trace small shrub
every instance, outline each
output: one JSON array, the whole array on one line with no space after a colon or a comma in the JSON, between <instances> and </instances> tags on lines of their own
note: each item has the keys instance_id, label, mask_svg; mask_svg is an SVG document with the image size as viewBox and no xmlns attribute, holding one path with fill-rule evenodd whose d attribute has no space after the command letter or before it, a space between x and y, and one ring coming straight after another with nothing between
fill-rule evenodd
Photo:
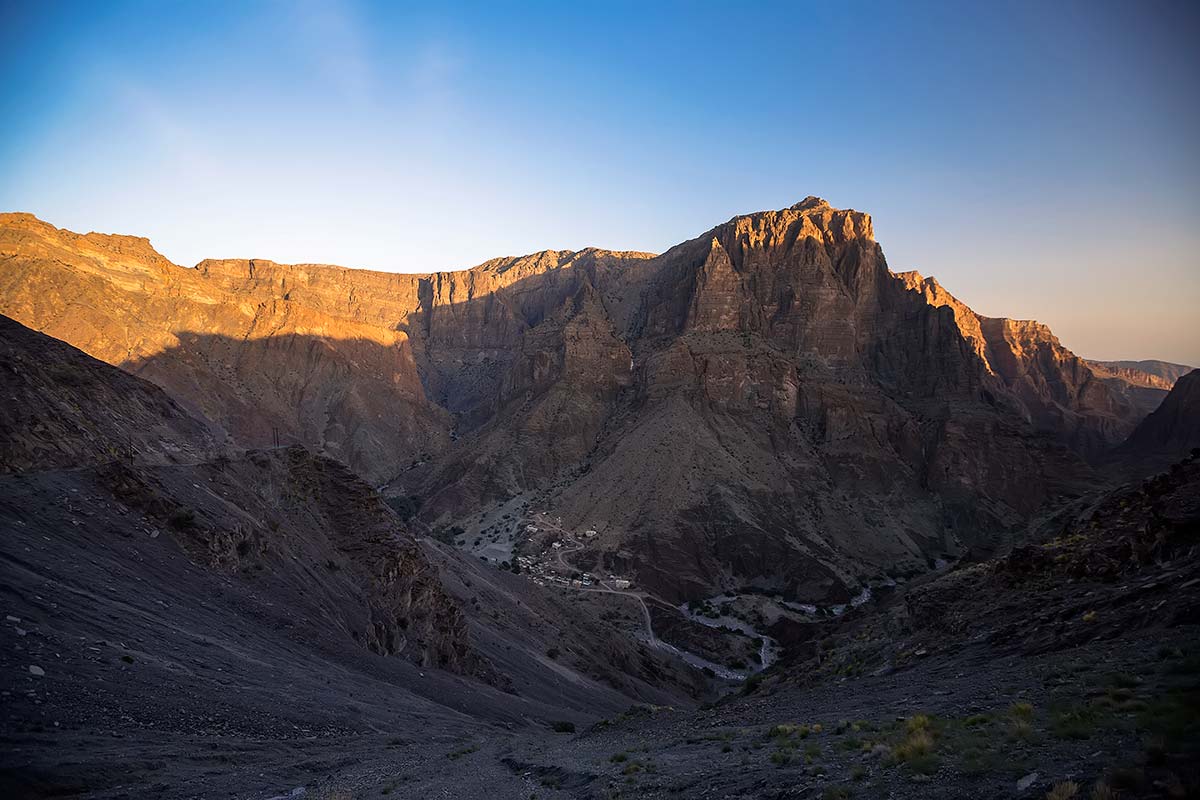
<instances>
[{"instance_id":1,"label":"small shrub","mask_svg":"<svg viewBox=\"0 0 1200 800\"><path fill-rule=\"evenodd\" d=\"M1009 709L1009 715L1014 719L1032 720L1034 709L1032 704L1028 702L1022 701L1013 704Z\"/></svg>"},{"instance_id":2,"label":"small shrub","mask_svg":"<svg viewBox=\"0 0 1200 800\"><path fill-rule=\"evenodd\" d=\"M1088 709L1072 709L1055 714L1052 719L1051 728L1053 735L1060 739L1081 740L1090 738L1094 724L1094 714Z\"/></svg>"},{"instance_id":3,"label":"small shrub","mask_svg":"<svg viewBox=\"0 0 1200 800\"><path fill-rule=\"evenodd\" d=\"M1045 796L1046 800L1070 800L1077 797L1080 789L1079 785L1072 781L1063 781L1056 784Z\"/></svg>"},{"instance_id":4,"label":"small shrub","mask_svg":"<svg viewBox=\"0 0 1200 800\"><path fill-rule=\"evenodd\" d=\"M550 726L554 732L561 733L575 733L576 727L571 721L553 721Z\"/></svg>"},{"instance_id":5,"label":"small shrub","mask_svg":"<svg viewBox=\"0 0 1200 800\"><path fill-rule=\"evenodd\" d=\"M1009 735L1013 740L1026 741L1032 741L1035 737L1035 732L1031 723L1025 719L1013 719L1010 723L1008 729Z\"/></svg>"},{"instance_id":6,"label":"small shrub","mask_svg":"<svg viewBox=\"0 0 1200 800\"><path fill-rule=\"evenodd\" d=\"M825 789L822 796L824 800L848 800L851 796L851 791L845 787L830 786Z\"/></svg>"},{"instance_id":7,"label":"small shrub","mask_svg":"<svg viewBox=\"0 0 1200 800\"><path fill-rule=\"evenodd\" d=\"M852 781L859 781L864 780L868 773L865 767L857 765L851 769L849 774Z\"/></svg>"},{"instance_id":8,"label":"small shrub","mask_svg":"<svg viewBox=\"0 0 1200 800\"><path fill-rule=\"evenodd\" d=\"M1094 783L1089 796L1090 800L1118 800L1119 795L1118 792L1102 779Z\"/></svg>"},{"instance_id":9,"label":"small shrub","mask_svg":"<svg viewBox=\"0 0 1200 800\"><path fill-rule=\"evenodd\" d=\"M618 752L613 754L610 758L610 762L615 763L621 763L627 761L628 757L626 753L622 752Z\"/></svg>"}]
</instances>

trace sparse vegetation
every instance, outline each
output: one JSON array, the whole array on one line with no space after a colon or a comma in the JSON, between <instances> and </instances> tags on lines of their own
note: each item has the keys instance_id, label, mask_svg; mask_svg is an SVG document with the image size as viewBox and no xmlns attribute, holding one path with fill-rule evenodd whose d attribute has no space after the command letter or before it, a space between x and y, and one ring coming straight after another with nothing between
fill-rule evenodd
<instances>
[{"instance_id":1,"label":"sparse vegetation","mask_svg":"<svg viewBox=\"0 0 1200 800\"><path fill-rule=\"evenodd\" d=\"M1080 788L1078 784L1072 781L1064 781L1056 784L1045 796L1046 800L1071 800L1078 796Z\"/></svg>"},{"instance_id":2,"label":"sparse vegetation","mask_svg":"<svg viewBox=\"0 0 1200 800\"><path fill-rule=\"evenodd\" d=\"M1094 727L1095 715L1093 711L1086 707L1079 707L1056 712L1052 715L1050 729L1053 735L1061 739L1068 739L1081 740L1090 738Z\"/></svg>"},{"instance_id":3,"label":"sparse vegetation","mask_svg":"<svg viewBox=\"0 0 1200 800\"><path fill-rule=\"evenodd\" d=\"M937 755L935 738L937 734L933 719L924 714L917 714L905 721L903 738L891 748L888 758L891 763L902 764L913 772L924 775L934 774L940 767L940 760Z\"/></svg>"},{"instance_id":4,"label":"sparse vegetation","mask_svg":"<svg viewBox=\"0 0 1200 800\"><path fill-rule=\"evenodd\" d=\"M551 729L558 733L576 733L576 728L575 724L569 721L553 721L551 724Z\"/></svg>"},{"instance_id":5,"label":"sparse vegetation","mask_svg":"<svg viewBox=\"0 0 1200 800\"><path fill-rule=\"evenodd\" d=\"M476 745L471 745L451 752L447 754L447 757L452 760L456 760L477 751L479 747Z\"/></svg>"}]
</instances>

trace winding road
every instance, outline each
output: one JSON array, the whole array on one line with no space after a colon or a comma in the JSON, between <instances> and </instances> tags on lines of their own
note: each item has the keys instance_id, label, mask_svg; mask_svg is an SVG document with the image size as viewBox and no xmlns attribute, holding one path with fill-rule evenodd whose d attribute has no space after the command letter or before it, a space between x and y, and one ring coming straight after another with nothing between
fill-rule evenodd
<instances>
[{"instance_id":1,"label":"winding road","mask_svg":"<svg viewBox=\"0 0 1200 800\"><path fill-rule=\"evenodd\" d=\"M646 641L649 645L658 649L670 652L696 668L709 670L725 680L742 681L746 679L747 674L736 672L688 651L676 647L658 638L653 631L651 614L645 600L646 594L642 592L620 590L602 585L606 582L601 580L602 587L567 586L575 591L612 594L632 598L637 602L641 609L644 621ZM575 538L573 533L544 518L539 519L535 518L533 522L554 531L558 532L570 546L555 549L555 559L560 567L569 573L584 571L566 560L565 556L581 551L585 546Z\"/></svg>"}]
</instances>

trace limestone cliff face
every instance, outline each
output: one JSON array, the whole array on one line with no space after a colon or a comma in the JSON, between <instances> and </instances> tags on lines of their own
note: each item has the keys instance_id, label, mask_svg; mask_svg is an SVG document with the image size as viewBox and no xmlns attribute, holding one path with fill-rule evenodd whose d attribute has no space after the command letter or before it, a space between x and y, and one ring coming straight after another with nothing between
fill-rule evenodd
<instances>
[{"instance_id":1,"label":"limestone cliff face","mask_svg":"<svg viewBox=\"0 0 1200 800\"><path fill-rule=\"evenodd\" d=\"M931 305L951 308L956 324L989 376L1020 403L1020 412L1039 430L1054 436L1090 458L1095 458L1124 439L1144 412L1121 391L1095 372L1093 365L1066 349L1046 326L1034 321L982 317L956 299L932 278L923 278L917 271L896 275L910 291L919 293Z\"/></svg>"},{"instance_id":2,"label":"limestone cliff face","mask_svg":"<svg viewBox=\"0 0 1200 800\"><path fill-rule=\"evenodd\" d=\"M790 208L739 216L659 256L598 250L554 251L491 261L470 270L414 276L255 261L209 261L190 271L167 263L142 240L70 234L21 215L0 217L0 310L144 376L222 424L239 442L264 443L274 427L341 460L390 491L423 497L423 522L467 524L479 511L532 492L568 524L600 530L591 554L602 565L631 572L661 594L680 599L753 584L816 601L848 598L869 580L925 569L936 558L1003 547L1043 505L1092 481L1087 461L1126 436L1138 419L1137 409L1038 324L980 317L928 278L890 273L868 215L809 198Z\"/></svg>"},{"instance_id":3,"label":"limestone cliff face","mask_svg":"<svg viewBox=\"0 0 1200 800\"><path fill-rule=\"evenodd\" d=\"M65 232L26 214L0 214L0 312L157 384L188 408L212 420L237 441L250 447L299 441L346 463L373 482L391 478L415 457L445 450L455 424L452 412L493 411L496 391L525 330L535 325L543 303L560 300L575 289L575 264L601 269L626 257L599 251L555 253L489 262L472 271L419 276L368 272L321 265L282 265L260 260L204 261L194 269L179 268L157 254L143 238ZM532 274L546 276L537 288L498 293Z\"/></svg>"},{"instance_id":4,"label":"limestone cliff face","mask_svg":"<svg viewBox=\"0 0 1200 800\"><path fill-rule=\"evenodd\" d=\"M993 329L971 314L975 327L964 334L951 310L930 301L889 272L867 215L835 210L811 197L787 210L740 217L649 262L642 305L625 330L635 357L634 383L608 411L607 423L580 472L555 494L553 503L571 525L601 530L597 556L611 568L637 570L642 581L678 598L747 585L778 589L816 602L848 597L863 581L925 568L928 559L1001 546L1047 500L1082 486L1090 470L1071 449L1076 433L1032 417L1014 363L999 371L988 362L988 336L1005 345L995 347L997 361L1031 346L1019 328ZM1058 361L1032 360L1030 384L1061 384ZM1076 411L1078 392L1064 394L1062 403Z\"/></svg>"},{"instance_id":5,"label":"limestone cliff face","mask_svg":"<svg viewBox=\"0 0 1200 800\"><path fill-rule=\"evenodd\" d=\"M387 309L365 311L354 301L355 287L336 284L337 269L276 266L259 262L207 262L196 269L179 268L156 254L144 239L64 232L23 214L0 217L0 294L4 312L20 322L160 385L183 405L217 423L237 441L250 446L284 442L302 442L345 461L373 480L392 474L396 450L438 449L447 442L447 414L424 397L407 334L385 322ZM384 277L367 274L368 283Z\"/></svg>"}]
</instances>

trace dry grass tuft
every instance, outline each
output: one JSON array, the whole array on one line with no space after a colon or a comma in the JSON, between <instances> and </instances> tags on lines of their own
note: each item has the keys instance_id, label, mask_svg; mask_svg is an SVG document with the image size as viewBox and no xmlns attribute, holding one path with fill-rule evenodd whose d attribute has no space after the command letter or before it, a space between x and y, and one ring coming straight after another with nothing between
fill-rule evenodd
<instances>
[{"instance_id":1,"label":"dry grass tuft","mask_svg":"<svg viewBox=\"0 0 1200 800\"><path fill-rule=\"evenodd\" d=\"M901 761L911 761L917 758L929 755L934 749L933 737L927 729L920 728L910 732L904 741L897 745L893 751L894 757Z\"/></svg>"},{"instance_id":2,"label":"dry grass tuft","mask_svg":"<svg viewBox=\"0 0 1200 800\"><path fill-rule=\"evenodd\" d=\"M1072 781L1063 781L1056 784L1045 796L1046 800L1071 800L1079 795L1080 785Z\"/></svg>"},{"instance_id":3,"label":"dry grass tuft","mask_svg":"<svg viewBox=\"0 0 1200 800\"><path fill-rule=\"evenodd\" d=\"M931 727L931 720L926 714L917 714L907 720L906 725L906 731L911 734L920 731L924 731L928 732Z\"/></svg>"},{"instance_id":4,"label":"dry grass tuft","mask_svg":"<svg viewBox=\"0 0 1200 800\"><path fill-rule=\"evenodd\" d=\"M1022 701L1013 704L1009 709L1009 715L1014 719L1030 720L1033 717L1034 707L1030 702Z\"/></svg>"}]
</instances>

